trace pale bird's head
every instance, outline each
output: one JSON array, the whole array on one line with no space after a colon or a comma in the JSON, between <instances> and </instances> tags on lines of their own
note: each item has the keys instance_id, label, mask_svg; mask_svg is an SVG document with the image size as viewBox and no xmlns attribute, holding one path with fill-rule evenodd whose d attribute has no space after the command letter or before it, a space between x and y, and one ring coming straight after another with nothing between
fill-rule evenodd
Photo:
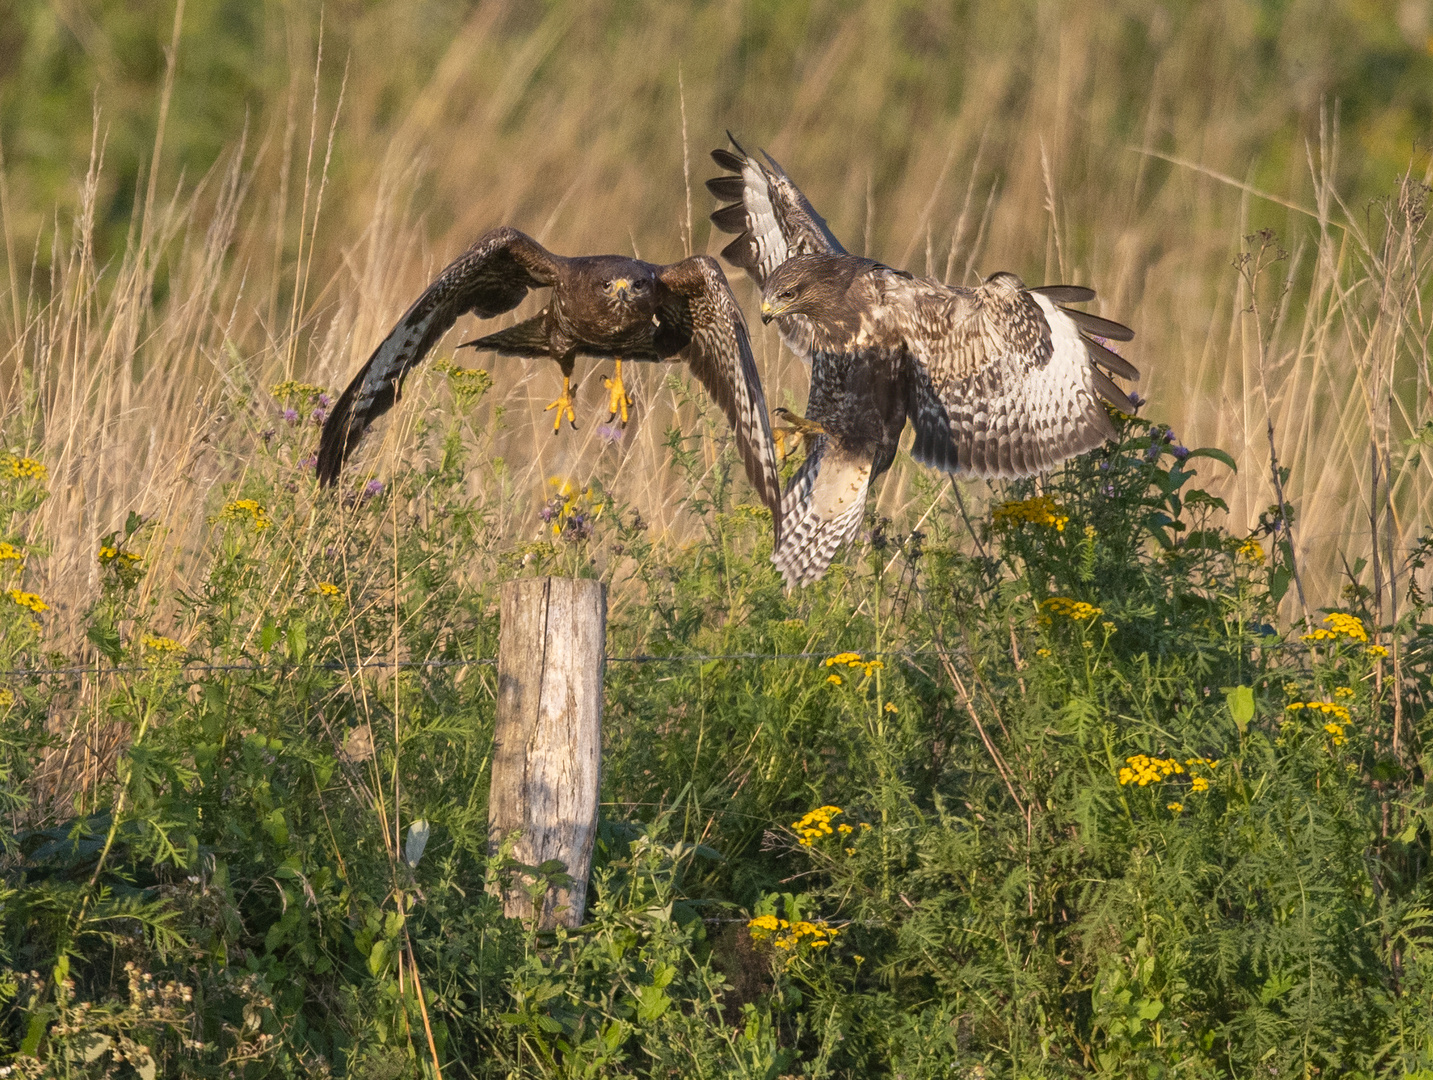
<instances>
[{"instance_id":1,"label":"pale bird's head","mask_svg":"<svg viewBox=\"0 0 1433 1080\"><path fill-rule=\"evenodd\" d=\"M847 255L801 254L790 258L780 265L766 282L760 308L762 321L767 324L773 319L788 315L805 315L820 319L834 319L838 314L846 293L857 273L876 264L869 260Z\"/></svg>"}]
</instances>

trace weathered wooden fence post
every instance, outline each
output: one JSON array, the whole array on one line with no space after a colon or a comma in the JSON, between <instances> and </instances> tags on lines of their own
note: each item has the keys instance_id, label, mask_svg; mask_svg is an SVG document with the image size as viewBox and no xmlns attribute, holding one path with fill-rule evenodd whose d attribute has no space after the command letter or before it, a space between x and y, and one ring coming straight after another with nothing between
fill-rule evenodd
<instances>
[{"instance_id":1,"label":"weathered wooden fence post","mask_svg":"<svg viewBox=\"0 0 1433 1080\"><path fill-rule=\"evenodd\" d=\"M540 916L540 927L575 926L581 921L596 830L599 792L602 693L605 656L606 586L595 580L545 578L513 580L502 587L495 739L489 805L490 851L496 852L502 841L516 830L519 835L511 857L533 867L552 859L561 860L573 882L569 888L548 890ZM509 917L532 917L533 906L520 878L503 894L504 910Z\"/></svg>"}]
</instances>

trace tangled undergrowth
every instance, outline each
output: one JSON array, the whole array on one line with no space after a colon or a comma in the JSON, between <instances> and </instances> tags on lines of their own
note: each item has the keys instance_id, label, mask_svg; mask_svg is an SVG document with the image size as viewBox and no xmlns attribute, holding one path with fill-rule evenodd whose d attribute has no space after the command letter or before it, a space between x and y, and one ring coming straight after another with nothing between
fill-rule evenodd
<instances>
[{"instance_id":1,"label":"tangled undergrowth","mask_svg":"<svg viewBox=\"0 0 1433 1080\"><path fill-rule=\"evenodd\" d=\"M733 501L730 466L688 477L705 541L677 549L642 526L613 492L556 483L521 544L504 540L475 489L502 489L502 469L448 431L431 465L325 499L314 488L302 425L275 425L239 487L214 493L211 543L193 589L165 597L144 587L164 525L139 509L95 551L100 584L79 654L52 654L44 597L24 587L47 542L31 524L46 491L46 469L16 445L0 478L0 766L5 814L0 1047L14 1076L356 1076L471 1076L1412 1076L1433 1066L1433 899L1428 868L1429 625L1415 573L1399 623L1380 627L1360 605L1283 626L1276 613L1293 570L1275 511L1260 535L1228 535L1195 469L1229 467L1219 451L1183 451L1158 426L1119 416L1120 439L1036 485L1015 484L971 536L934 480L923 526L878 520L822 583L788 596L771 566L766 512ZM608 653L658 659L607 666L602 818L588 907L580 930L548 933L504 917L487 889L511 869L487 853L486 802L493 720L496 589L505 578L551 572L602 576L612 592ZM274 409L322 408L320 388L288 384ZM454 395L458 417L487 387L470 376ZM674 431L673 468L691 465ZM99 754L94 783L74 779Z\"/></svg>"}]
</instances>

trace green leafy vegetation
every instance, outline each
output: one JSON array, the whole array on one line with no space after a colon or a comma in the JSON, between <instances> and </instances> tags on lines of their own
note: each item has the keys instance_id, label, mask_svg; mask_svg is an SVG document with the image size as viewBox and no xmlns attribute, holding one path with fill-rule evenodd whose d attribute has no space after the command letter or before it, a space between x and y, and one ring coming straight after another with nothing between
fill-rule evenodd
<instances>
[{"instance_id":1,"label":"green leafy vegetation","mask_svg":"<svg viewBox=\"0 0 1433 1080\"><path fill-rule=\"evenodd\" d=\"M0 7L0 387L0 1076L828 1077L1433 1077L1429 562L1433 488L1427 130L1433 18L1423 2L1333 8L1247 2L1080 4L627 3L42 4ZM552 367L454 352L466 319L407 383L402 404L366 439L336 495L315 490L312 452L332 395L436 270L488 226L511 223L566 253L627 250L661 262L707 247L704 154L727 130L779 157L851 249L958 284L1005 267L1032 283L1092 283L1101 313L1131 324L1146 404L1112 444L1036 481L993 485L934 476L900 454L856 543L818 585L787 595L770 564L770 516L749 502L723 421L679 374L632 364L632 423L601 424L603 364L578 366L578 431L551 436ZM503 916L495 894L518 868L487 836L500 585L540 573L601 578L609 598L601 823L583 925L552 933ZM806 372L753 320L753 343L770 404L801 405Z\"/></svg>"},{"instance_id":2,"label":"green leafy vegetation","mask_svg":"<svg viewBox=\"0 0 1433 1080\"><path fill-rule=\"evenodd\" d=\"M415 1075L442 1061L445 1075L1279 1075L1309 1071L1391 1077L1433 1065L1428 803L1422 780L1429 672L1420 600L1403 626L1382 633L1361 605L1283 627L1275 609L1287 581L1277 518L1263 534L1230 535L1199 472L1228 469L1219 451L1187 451L1162 427L1124 417L1119 441L1037 484L1016 484L967 531L945 484L931 483L921 524L872 518L864 542L819 585L786 597L771 566L767 512L732 499L730 457L688 483L703 535L680 546L650 539L615 494L561 490L533 517L539 539L501 544L476 489L501 488L505 473L456 438L484 383L468 377L455 389L442 455L383 484L354 479L344 500L320 499L302 456L312 436L289 425L257 445L246 479L215 496L202 582L161 619L144 591L159 523L134 516L95 553L103 587L86 616L94 661L42 675L44 600L5 603L5 763L12 821L52 820L6 837L4 1037L21 1072L100 1076L125 1061L141 1075ZM504 917L489 891L511 868L488 854L485 795L492 745L496 586L507 576L553 570L601 575L612 589L601 831L589 907L580 930L548 932ZM9 551L43 559L43 540L26 526L46 493L44 464L10 455L0 505ZM93 752L75 729L112 740L108 774L83 787L69 758ZM1400 649L1401 706L1388 648Z\"/></svg>"}]
</instances>

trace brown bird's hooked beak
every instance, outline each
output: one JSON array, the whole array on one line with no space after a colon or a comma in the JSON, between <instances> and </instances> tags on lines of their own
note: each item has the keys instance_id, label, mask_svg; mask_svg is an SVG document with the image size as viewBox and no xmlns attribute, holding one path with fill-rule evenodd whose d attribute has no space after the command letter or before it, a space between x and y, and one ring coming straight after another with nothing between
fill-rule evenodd
<instances>
[{"instance_id":1,"label":"brown bird's hooked beak","mask_svg":"<svg viewBox=\"0 0 1433 1080\"><path fill-rule=\"evenodd\" d=\"M617 278L611 284L611 293L625 302L630 301L632 293L631 283L630 279L624 278Z\"/></svg>"}]
</instances>

